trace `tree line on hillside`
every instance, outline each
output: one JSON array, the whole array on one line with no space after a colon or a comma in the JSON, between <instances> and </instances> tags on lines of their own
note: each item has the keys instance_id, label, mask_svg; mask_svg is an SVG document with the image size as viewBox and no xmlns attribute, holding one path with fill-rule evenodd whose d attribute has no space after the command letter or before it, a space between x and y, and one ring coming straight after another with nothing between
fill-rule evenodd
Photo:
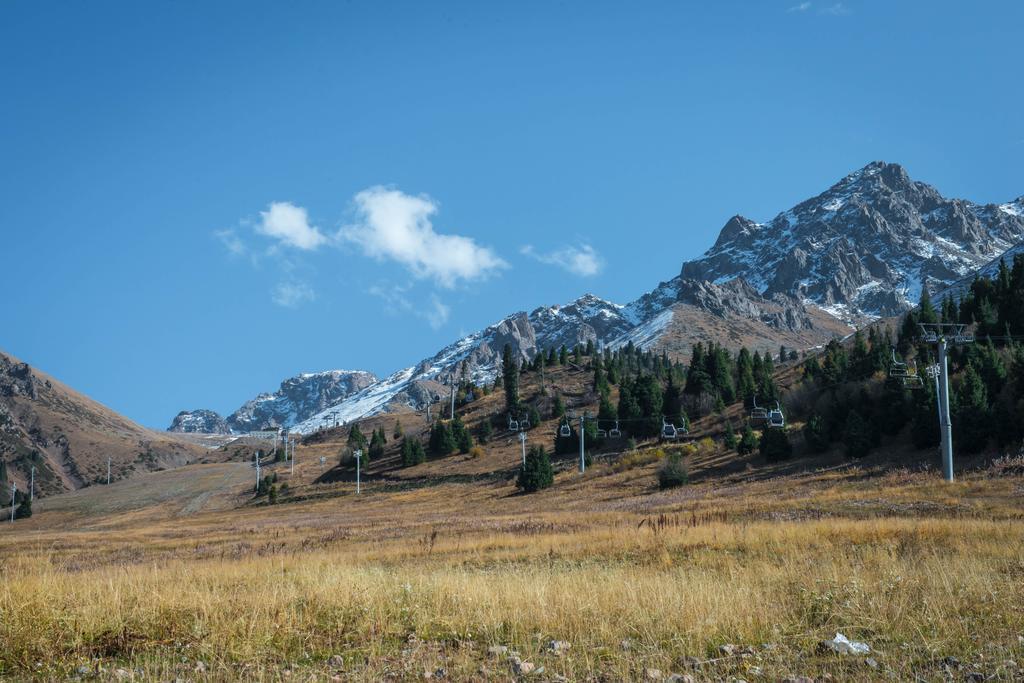
<instances>
[{"instance_id":1,"label":"tree line on hillside","mask_svg":"<svg viewBox=\"0 0 1024 683\"><path fill-rule=\"evenodd\" d=\"M1018 255L1010 268L1002 261L995 278L977 277L959 299L948 295L937 308L926 289L922 291L919 306L904 316L895 342L889 330L869 329L867 336L858 331L849 345L830 341L823 353L804 362L805 378L824 390L809 413L803 432L809 450L822 452L834 442L841 442L848 457L861 458L879 445L883 437L896 435L908 427L912 443L920 449L936 447L940 440L935 382L923 370L937 359L934 346L923 342L919 323L961 323L974 330L975 342L950 346L948 358L951 381L949 398L956 452L968 455L979 453L994 445L1000 448L1019 445L1024 437L1024 300L1024 257ZM893 348L899 361L910 360L922 378L921 386L911 391L900 377L887 377L893 361Z\"/></svg>"}]
</instances>

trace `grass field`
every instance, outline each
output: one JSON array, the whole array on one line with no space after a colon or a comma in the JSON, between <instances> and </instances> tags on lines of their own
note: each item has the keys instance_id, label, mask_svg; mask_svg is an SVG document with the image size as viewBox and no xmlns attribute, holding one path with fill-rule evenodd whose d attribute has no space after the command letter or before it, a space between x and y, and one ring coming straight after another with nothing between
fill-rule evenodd
<instances>
[{"instance_id":1,"label":"grass field","mask_svg":"<svg viewBox=\"0 0 1024 683\"><path fill-rule=\"evenodd\" d=\"M511 480L446 477L435 461L419 486L383 478L371 481L358 499L350 482L318 485L319 467L311 457L296 476L293 497L274 507L249 503L251 468L238 462L190 467L40 501L39 514L0 532L3 562L0 600L0 670L7 678L141 678L412 680L443 673L454 679L633 680L688 674L699 680L777 680L798 675L839 680L942 680L976 674L1006 680L1021 678L1014 662L1024 662L1024 478L984 469L945 486L934 472L839 466L798 472L718 474L717 455L690 455L693 484L662 493L654 484L655 461L628 468L600 463L582 477L567 467L552 488L531 496L516 495ZM870 658L821 652L818 642L839 632L872 646ZM507 646L519 659L487 651L493 646Z\"/></svg>"}]
</instances>

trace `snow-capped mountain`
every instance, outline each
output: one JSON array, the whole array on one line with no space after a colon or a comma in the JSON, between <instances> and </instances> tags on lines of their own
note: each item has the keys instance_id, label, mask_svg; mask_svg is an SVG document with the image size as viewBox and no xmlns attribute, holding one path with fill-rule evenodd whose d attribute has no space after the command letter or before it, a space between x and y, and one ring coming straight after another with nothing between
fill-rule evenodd
<instances>
[{"instance_id":1,"label":"snow-capped mountain","mask_svg":"<svg viewBox=\"0 0 1024 683\"><path fill-rule=\"evenodd\" d=\"M231 430L226 420L215 411L207 409L198 409L190 411L182 411L175 417L167 431L181 433L220 434L230 434Z\"/></svg>"},{"instance_id":2,"label":"snow-capped mountain","mask_svg":"<svg viewBox=\"0 0 1024 683\"><path fill-rule=\"evenodd\" d=\"M586 344L591 341L597 343L614 339L629 331L634 326L624 314L622 305L610 302L588 293L568 304L536 308L529 316L530 323L534 329L537 347L542 349L559 348L563 345L571 349L577 344Z\"/></svg>"},{"instance_id":3,"label":"snow-capped mountain","mask_svg":"<svg viewBox=\"0 0 1024 683\"><path fill-rule=\"evenodd\" d=\"M1024 239L1024 217L1020 201L999 205L979 205L962 199L946 199L930 185L911 180L902 166L883 162L874 162L840 180L827 191L784 212L765 224L736 215L725 224L714 246L700 258L683 264L681 275L685 278L718 282L743 276L761 295L788 294L814 303L837 316L855 321L860 317L898 314L917 302L923 285L935 290L963 278Z\"/></svg>"},{"instance_id":4,"label":"snow-capped mountain","mask_svg":"<svg viewBox=\"0 0 1024 683\"><path fill-rule=\"evenodd\" d=\"M308 433L326 425L342 424L395 407L405 406L418 410L448 394L448 383L465 379L480 383L492 381L499 371L504 347L508 344L516 358L521 361L531 359L537 351L536 337L530 319L525 313L518 312L483 330L467 336L413 367L403 369L294 425L292 429L301 433Z\"/></svg>"},{"instance_id":5,"label":"snow-capped mountain","mask_svg":"<svg viewBox=\"0 0 1024 683\"><path fill-rule=\"evenodd\" d=\"M331 370L313 373L304 373L284 380L276 392L261 394L245 403L225 420L215 411L203 409L194 411L183 411L175 417L169 431L207 433L244 433L250 431L290 426L337 403L377 381L377 377L371 373L357 370Z\"/></svg>"},{"instance_id":6,"label":"snow-capped mountain","mask_svg":"<svg viewBox=\"0 0 1024 683\"><path fill-rule=\"evenodd\" d=\"M842 179L827 191L761 224L738 215L727 221L714 246L700 258L683 264L680 274L624 306L587 294L570 303L516 313L445 348L430 358L379 381L364 372L361 387L353 384L338 392L311 389L310 374L284 382L280 391L255 398L226 420L234 432L279 425L307 433L324 426L348 422L383 411L406 407L418 410L447 394L447 383L467 378L479 383L492 381L500 369L502 349L508 343L519 360L529 360L540 350L593 342L615 348L629 343L685 356L695 342L717 342L733 348L743 345L753 349L807 348L853 332L853 327L878 316L901 313L918 300L922 286L934 292L961 280L1003 253L1024 241L1024 197L1002 205L979 205L964 200L944 198L931 186L911 180L901 165L874 162Z\"/></svg>"}]
</instances>

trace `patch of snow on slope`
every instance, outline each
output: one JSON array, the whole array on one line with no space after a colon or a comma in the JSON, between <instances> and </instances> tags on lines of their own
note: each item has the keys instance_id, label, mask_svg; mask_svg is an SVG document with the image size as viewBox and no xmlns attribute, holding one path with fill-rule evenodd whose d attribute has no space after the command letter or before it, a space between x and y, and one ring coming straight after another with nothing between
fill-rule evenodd
<instances>
[{"instance_id":1,"label":"patch of snow on slope","mask_svg":"<svg viewBox=\"0 0 1024 683\"><path fill-rule=\"evenodd\" d=\"M1024 217L1024 196L1013 202L1001 205L998 207L1001 212L1014 216Z\"/></svg>"},{"instance_id":2,"label":"patch of snow on slope","mask_svg":"<svg viewBox=\"0 0 1024 683\"><path fill-rule=\"evenodd\" d=\"M608 345L612 350L624 347L631 341L636 346L642 349L655 342L668 327L674 318L674 312L672 308L667 308L654 317L615 340Z\"/></svg>"}]
</instances>

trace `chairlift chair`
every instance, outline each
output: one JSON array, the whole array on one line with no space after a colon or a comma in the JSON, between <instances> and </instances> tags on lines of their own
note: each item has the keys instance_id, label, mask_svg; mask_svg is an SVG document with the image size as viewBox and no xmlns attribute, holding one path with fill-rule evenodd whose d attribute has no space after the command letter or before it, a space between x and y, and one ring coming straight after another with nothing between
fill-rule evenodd
<instances>
[{"instance_id":1,"label":"chairlift chair","mask_svg":"<svg viewBox=\"0 0 1024 683\"><path fill-rule=\"evenodd\" d=\"M890 377L904 378L909 376L908 364L897 359L894 347L892 350L892 360L889 371Z\"/></svg>"},{"instance_id":2,"label":"chairlift chair","mask_svg":"<svg viewBox=\"0 0 1024 683\"><path fill-rule=\"evenodd\" d=\"M565 438L571 437L572 433L571 428L568 423L569 422L564 422L559 428L558 433L560 437Z\"/></svg>"},{"instance_id":3,"label":"chairlift chair","mask_svg":"<svg viewBox=\"0 0 1024 683\"><path fill-rule=\"evenodd\" d=\"M921 388L924 384L923 379L918 371L915 361L911 360L908 365L907 374L903 379L903 383L904 387L912 389Z\"/></svg>"},{"instance_id":4,"label":"chairlift chair","mask_svg":"<svg viewBox=\"0 0 1024 683\"><path fill-rule=\"evenodd\" d=\"M767 409L763 407L759 407L756 402L756 395L753 398L753 407L750 414L750 420L768 420L768 414Z\"/></svg>"},{"instance_id":5,"label":"chairlift chair","mask_svg":"<svg viewBox=\"0 0 1024 683\"><path fill-rule=\"evenodd\" d=\"M938 341L938 337L937 333L933 330L926 330L923 335L923 341L927 343L935 343Z\"/></svg>"},{"instance_id":6,"label":"chairlift chair","mask_svg":"<svg viewBox=\"0 0 1024 683\"><path fill-rule=\"evenodd\" d=\"M663 416L662 438L667 439L676 439L678 435L678 430L672 423L668 423Z\"/></svg>"},{"instance_id":7,"label":"chairlift chair","mask_svg":"<svg viewBox=\"0 0 1024 683\"><path fill-rule=\"evenodd\" d=\"M611 438L621 438L621 432L619 429L619 424L617 419L615 422L615 427L608 431L608 436Z\"/></svg>"},{"instance_id":8,"label":"chairlift chair","mask_svg":"<svg viewBox=\"0 0 1024 683\"><path fill-rule=\"evenodd\" d=\"M776 401L776 406L768 412L767 420L770 427L776 427L780 428L785 426L785 418L778 401Z\"/></svg>"},{"instance_id":9,"label":"chairlift chair","mask_svg":"<svg viewBox=\"0 0 1024 683\"><path fill-rule=\"evenodd\" d=\"M531 425L528 416L525 416L519 419L519 426L520 430L526 430L530 429Z\"/></svg>"},{"instance_id":10,"label":"chairlift chair","mask_svg":"<svg viewBox=\"0 0 1024 683\"><path fill-rule=\"evenodd\" d=\"M508 427L510 431L519 431L520 427L519 425L519 421L512 418L511 414L509 414L508 419Z\"/></svg>"},{"instance_id":11,"label":"chairlift chair","mask_svg":"<svg viewBox=\"0 0 1024 683\"><path fill-rule=\"evenodd\" d=\"M608 434L607 430L598 427L597 432L597 436L600 438L607 438Z\"/></svg>"}]
</instances>

